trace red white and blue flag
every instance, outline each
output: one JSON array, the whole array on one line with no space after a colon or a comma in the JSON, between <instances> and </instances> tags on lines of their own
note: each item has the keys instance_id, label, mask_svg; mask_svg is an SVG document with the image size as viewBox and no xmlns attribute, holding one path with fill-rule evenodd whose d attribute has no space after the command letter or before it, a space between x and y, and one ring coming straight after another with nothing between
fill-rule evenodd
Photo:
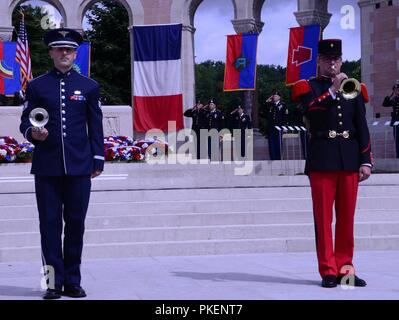
<instances>
[{"instance_id":1,"label":"red white and blue flag","mask_svg":"<svg viewBox=\"0 0 399 320\"><path fill-rule=\"evenodd\" d=\"M0 94L8 96L12 96L21 89L20 76L20 67L18 63L15 59L16 53L16 42L0 42Z\"/></svg>"},{"instance_id":2,"label":"red white and blue flag","mask_svg":"<svg viewBox=\"0 0 399 320\"><path fill-rule=\"evenodd\" d=\"M175 121L177 130L184 128L183 119L182 87L181 80L181 50L182 28L181 24L165 25L133 26L134 44L134 130L140 132L144 132L148 130L157 128L166 131L168 128L168 121Z\"/></svg>"},{"instance_id":3,"label":"red white and blue flag","mask_svg":"<svg viewBox=\"0 0 399 320\"><path fill-rule=\"evenodd\" d=\"M27 33L24 21L24 17L23 15L20 22L17 40L16 56L16 60L20 65L20 75L21 87L24 92L28 82L33 78L31 64L30 51L29 49Z\"/></svg>"},{"instance_id":4,"label":"red white and blue flag","mask_svg":"<svg viewBox=\"0 0 399 320\"><path fill-rule=\"evenodd\" d=\"M258 34L242 34L238 35L227 35L227 47L225 71L224 84L224 91L253 90L255 90L256 84L257 49Z\"/></svg>"},{"instance_id":5,"label":"red white and blue flag","mask_svg":"<svg viewBox=\"0 0 399 320\"><path fill-rule=\"evenodd\" d=\"M317 65L318 43L321 33L321 29L320 24L300 27L290 28L290 35L287 64L286 75L286 85L292 85L300 80L306 80L317 74Z\"/></svg>"}]
</instances>

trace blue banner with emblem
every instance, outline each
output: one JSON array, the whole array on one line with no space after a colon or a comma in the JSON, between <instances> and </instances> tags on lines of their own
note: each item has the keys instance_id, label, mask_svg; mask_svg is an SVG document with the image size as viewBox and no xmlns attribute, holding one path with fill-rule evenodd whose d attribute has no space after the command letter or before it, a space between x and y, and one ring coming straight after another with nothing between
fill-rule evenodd
<instances>
[{"instance_id":1,"label":"blue banner with emblem","mask_svg":"<svg viewBox=\"0 0 399 320\"><path fill-rule=\"evenodd\" d=\"M20 66L16 60L16 50L17 42L0 42L0 94L8 96L13 96L17 92L21 90L20 75Z\"/></svg>"},{"instance_id":2,"label":"blue banner with emblem","mask_svg":"<svg viewBox=\"0 0 399 320\"><path fill-rule=\"evenodd\" d=\"M83 75L87 77L90 77L90 53L91 47L90 42L83 42L79 47L77 50L77 57L74 63L74 69Z\"/></svg>"}]
</instances>

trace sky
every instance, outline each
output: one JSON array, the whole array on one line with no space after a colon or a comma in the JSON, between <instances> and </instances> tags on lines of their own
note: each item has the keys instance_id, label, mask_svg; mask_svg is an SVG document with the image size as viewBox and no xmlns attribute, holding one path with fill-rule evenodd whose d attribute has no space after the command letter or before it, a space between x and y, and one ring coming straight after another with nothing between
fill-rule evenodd
<instances>
[{"instance_id":1,"label":"sky","mask_svg":"<svg viewBox=\"0 0 399 320\"><path fill-rule=\"evenodd\" d=\"M234 17L233 5L231 0L204 0L199 6L194 17L194 26L196 30L194 37L195 45L195 62L200 63L207 60L225 61L226 53L226 35L235 33L231 21ZM261 19L265 24L258 40L258 64L270 64L286 66L289 35L289 28L299 26L292 12L297 11L297 0L266 0L262 8ZM357 0L329 0L328 11L333 14L329 23L324 32L323 38L341 38L343 42L343 60L358 60L360 56L360 9L357 4ZM34 5L45 6L49 13L53 16L58 27L61 16L54 7L42 1L26 1ZM341 21L347 21L348 11L340 12L349 5L354 14L354 25L347 29L342 28Z\"/></svg>"}]
</instances>

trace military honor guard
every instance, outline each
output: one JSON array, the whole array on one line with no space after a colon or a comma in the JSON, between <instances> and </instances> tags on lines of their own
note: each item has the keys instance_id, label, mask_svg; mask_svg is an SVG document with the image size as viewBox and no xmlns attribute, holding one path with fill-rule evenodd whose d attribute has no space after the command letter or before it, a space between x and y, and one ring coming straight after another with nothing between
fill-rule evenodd
<instances>
[{"instance_id":1,"label":"military honor guard","mask_svg":"<svg viewBox=\"0 0 399 320\"><path fill-rule=\"evenodd\" d=\"M37 204L39 213L42 257L45 272L49 278L47 290L43 299L57 299L64 295L75 298L86 297L85 291L81 286L81 275L80 270L86 214L88 207L91 188L91 179L101 174L104 167L104 156L102 114L99 98L99 86L97 82L80 74L72 68L77 53L77 49L83 40L81 34L74 30L63 28L48 31L44 37L44 42L49 48L49 53L54 63L54 69L30 81L27 87L26 100L21 118L20 130L24 137L35 145L31 171L34 176ZM65 223L63 243L62 241L63 219ZM48 116L48 123L42 126L43 122Z\"/></svg>"},{"instance_id":2,"label":"military honor guard","mask_svg":"<svg viewBox=\"0 0 399 320\"><path fill-rule=\"evenodd\" d=\"M206 115L207 115L206 111L204 110L204 106L201 102L197 102L193 107L188 109L184 112L184 116L192 118L192 129L194 140L194 144L196 148L196 155L197 159L201 159L200 150L200 137L201 129L206 129L207 127Z\"/></svg>"},{"instance_id":3,"label":"military honor guard","mask_svg":"<svg viewBox=\"0 0 399 320\"><path fill-rule=\"evenodd\" d=\"M288 124L288 110L285 105L281 100L280 94L276 90L266 101L266 117L268 121L268 141L270 160L281 160L282 136L283 131L276 128L278 126L281 130L281 126Z\"/></svg>"},{"instance_id":4,"label":"military honor guard","mask_svg":"<svg viewBox=\"0 0 399 320\"><path fill-rule=\"evenodd\" d=\"M371 175L372 161L369 130L367 126L365 102L369 101L366 87L340 71L342 64L342 42L338 39L328 39L319 41L318 54L319 77L308 80L302 80L296 83L293 88L292 95L294 101L301 101L304 113L309 122L310 140L308 155L306 161L305 173L309 176L312 196L315 226L316 246L319 270L322 279L321 286L328 288L335 287L342 282L359 287L366 286L366 281L358 277L353 264L354 242L354 219L358 187L358 183L367 179ZM336 214L335 237L335 243L333 246L332 225L334 203Z\"/></svg>"},{"instance_id":5,"label":"military honor guard","mask_svg":"<svg viewBox=\"0 0 399 320\"><path fill-rule=\"evenodd\" d=\"M246 129L252 129L252 124L251 119L249 115L245 113L244 107L240 105L235 110L230 113L233 115L233 130L240 130L240 140L235 142L235 153L238 158L245 158L247 155L247 144ZM233 135L234 137L234 132Z\"/></svg>"},{"instance_id":6,"label":"military honor guard","mask_svg":"<svg viewBox=\"0 0 399 320\"><path fill-rule=\"evenodd\" d=\"M206 120L207 126L208 131L214 129L218 131L219 133L224 127L224 121L225 119L223 114L217 107L214 101L215 100L210 100L206 109L204 110L207 110L206 116ZM219 145L220 140L218 138L217 144L218 146L216 151L214 146L214 151L212 155L212 141L210 136L209 138L208 136L208 158L212 160L217 161L219 160L219 153L220 143ZM213 144L215 147L216 143L216 142Z\"/></svg>"},{"instance_id":7,"label":"military honor guard","mask_svg":"<svg viewBox=\"0 0 399 320\"><path fill-rule=\"evenodd\" d=\"M393 86L391 95L390 96L386 96L383 102L383 106L386 107L392 107L391 117L391 121L390 125L393 127L393 131L396 151L396 158L399 158L399 124L394 125L396 124L394 123L399 122L399 83L398 83Z\"/></svg>"}]
</instances>

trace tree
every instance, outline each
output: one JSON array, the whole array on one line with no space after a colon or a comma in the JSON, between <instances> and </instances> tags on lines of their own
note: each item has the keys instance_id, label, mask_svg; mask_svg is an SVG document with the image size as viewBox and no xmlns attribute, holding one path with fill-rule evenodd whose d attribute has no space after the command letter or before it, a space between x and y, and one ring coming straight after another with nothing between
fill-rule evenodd
<instances>
[{"instance_id":1,"label":"tree","mask_svg":"<svg viewBox=\"0 0 399 320\"><path fill-rule=\"evenodd\" d=\"M85 31L85 35L91 43L91 77L100 83L101 87L101 94L107 98L107 104L124 104L131 105L132 96L131 89L131 74L130 43L128 27L128 14L125 8L116 1L105 0L95 4L86 16L92 29Z\"/></svg>"}]
</instances>

